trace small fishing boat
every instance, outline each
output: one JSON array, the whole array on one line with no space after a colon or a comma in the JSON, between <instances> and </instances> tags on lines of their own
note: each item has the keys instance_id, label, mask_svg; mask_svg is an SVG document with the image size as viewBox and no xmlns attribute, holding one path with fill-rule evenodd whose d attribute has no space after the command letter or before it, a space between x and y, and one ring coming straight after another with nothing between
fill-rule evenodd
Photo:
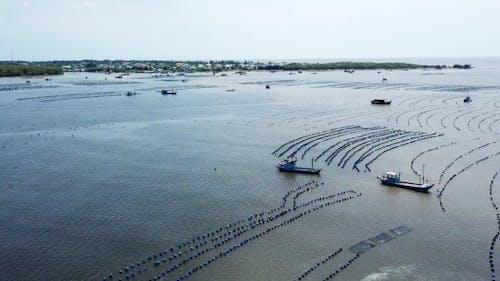
<instances>
[{"instance_id":1,"label":"small fishing boat","mask_svg":"<svg viewBox=\"0 0 500 281\"><path fill-rule=\"evenodd\" d=\"M390 172L385 172L381 177L377 177L383 185L393 186L408 189L419 192L426 192L434 186L434 184L427 184L422 181L422 183L415 183L411 182L403 181L400 180L400 173Z\"/></svg>"},{"instance_id":2,"label":"small fishing boat","mask_svg":"<svg viewBox=\"0 0 500 281\"><path fill-rule=\"evenodd\" d=\"M161 90L161 94L164 95L176 95L177 93L176 91L172 90Z\"/></svg>"},{"instance_id":3,"label":"small fishing boat","mask_svg":"<svg viewBox=\"0 0 500 281\"><path fill-rule=\"evenodd\" d=\"M131 91L127 92L126 96L135 96L137 93L134 91Z\"/></svg>"},{"instance_id":4,"label":"small fishing boat","mask_svg":"<svg viewBox=\"0 0 500 281\"><path fill-rule=\"evenodd\" d=\"M387 82L387 78L383 77L382 82Z\"/></svg>"},{"instance_id":5,"label":"small fishing boat","mask_svg":"<svg viewBox=\"0 0 500 281\"><path fill-rule=\"evenodd\" d=\"M119 75L114 78L119 79L123 78L123 75Z\"/></svg>"},{"instance_id":6,"label":"small fishing boat","mask_svg":"<svg viewBox=\"0 0 500 281\"><path fill-rule=\"evenodd\" d=\"M471 96L467 96L464 100L464 103L468 103L472 101L470 97Z\"/></svg>"},{"instance_id":7,"label":"small fishing boat","mask_svg":"<svg viewBox=\"0 0 500 281\"><path fill-rule=\"evenodd\" d=\"M371 99L371 104L382 105L389 105L391 104L391 100L383 99L373 99L372 101Z\"/></svg>"},{"instance_id":8,"label":"small fishing boat","mask_svg":"<svg viewBox=\"0 0 500 281\"><path fill-rule=\"evenodd\" d=\"M270 89L270 85L268 84L266 84L265 88L268 89Z\"/></svg>"},{"instance_id":9,"label":"small fishing boat","mask_svg":"<svg viewBox=\"0 0 500 281\"><path fill-rule=\"evenodd\" d=\"M236 90L233 88L229 89L227 89L226 92L233 92Z\"/></svg>"},{"instance_id":10,"label":"small fishing boat","mask_svg":"<svg viewBox=\"0 0 500 281\"><path fill-rule=\"evenodd\" d=\"M279 171L296 173L313 174L319 174L321 170L322 169L317 169L313 167L313 159L311 159L311 168L303 167L297 167L296 165L297 159L295 158L288 158L290 159L286 159L276 167L280 170Z\"/></svg>"}]
</instances>

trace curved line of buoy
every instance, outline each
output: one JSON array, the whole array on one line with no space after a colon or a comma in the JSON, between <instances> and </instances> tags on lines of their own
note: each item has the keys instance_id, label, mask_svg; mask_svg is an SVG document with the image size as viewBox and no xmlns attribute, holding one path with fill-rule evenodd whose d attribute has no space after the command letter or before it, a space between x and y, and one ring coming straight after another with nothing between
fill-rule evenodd
<instances>
[{"instance_id":1,"label":"curved line of buoy","mask_svg":"<svg viewBox=\"0 0 500 281\"><path fill-rule=\"evenodd\" d=\"M455 163L462 158L476 151L489 146L490 145L491 145L497 142L489 142L491 143L486 143L470 150L469 151L458 156L449 163L442 171L439 178L438 183L440 185L445 174L454 164Z\"/></svg>"},{"instance_id":2,"label":"curved line of buoy","mask_svg":"<svg viewBox=\"0 0 500 281\"><path fill-rule=\"evenodd\" d=\"M415 163L418 158L427 153L441 149L456 144L456 142L452 142L450 143L449 143L434 147L423 151L417 154L411 161L410 166L415 175L419 176L420 177L422 176L416 169L414 166Z\"/></svg>"},{"instance_id":3,"label":"curved line of buoy","mask_svg":"<svg viewBox=\"0 0 500 281\"><path fill-rule=\"evenodd\" d=\"M291 191L285 195L282 205L268 212L264 212L250 216L247 220L242 220L222 227L205 235L201 235L188 241L164 251L132 264L119 271L118 275L109 274L104 280L111 279L119 275L119 281L124 279L128 280L138 276L152 275L152 280L158 280L171 275L180 270L184 270L184 274L178 275L176 280L183 280L221 258L226 256L249 243L293 222L325 207L331 206L351 200L361 196L361 193L351 190L343 191L333 194L315 198L293 208L284 209L288 197L292 194L299 192L308 192L312 190L311 185L315 187L320 186L317 182L311 181ZM189 270L186 266L205 256L209 257ZM218 249L219 253L209 254ZM161 271L153 274L153 270ZM168 268L161 270L164 265Z\"/></svg>"},{"instance_id":4,"label":"curved line of buoy","mask_svg":"<svg viewBox=\"0 0 500 281\"><path fill-rule=\"evenodd\" d=\"M491 276L491 280L494 281L496 280L496 276L494 258L494 253L495 245L499 237L500 233L500 215L498 206L496 203L494 199L493 188L496 178L499 172L497 171L494 175L490 181L489 188L490 202L495 212L497 223L497 230L490 244L489 253L489 260Z\"/></svg>"},{"instance_id":5,"label":"curved line of buoy","mask_svg":"<svg viewBox=\"0 0 500 281\"><path fill-rule=\"evenodd\" d=\"M449 178L438 192L437 197L439 201L440 206L443 212L446 212L443 201L443 195L446 188L454 179L464 172L476 165L480 164L480 163L492 158L496 157L500 155L500 151L493 154L491 154L473 162L469 164L454 174Z\"/></svg>"}]
</instances>

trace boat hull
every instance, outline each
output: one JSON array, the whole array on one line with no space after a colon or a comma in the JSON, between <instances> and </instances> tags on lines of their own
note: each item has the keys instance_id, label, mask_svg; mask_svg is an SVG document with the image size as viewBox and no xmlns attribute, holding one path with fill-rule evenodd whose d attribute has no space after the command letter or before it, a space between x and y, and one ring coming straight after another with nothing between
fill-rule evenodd
<instances>
[{"instance_id":1,"label":"boat hull","mask_svg":"<svg viewBox=\"0 0 500 281\"><path fill-rule=\"evenodd\" d=\"M381 101L373 100L372 99L371 104L378 105L390 105L391 103L391 101Z\"/></svg>"},{"instance_id":2,"label":"boat hull","mask_svg":"<svg viewBox=\"0 0 500 281\"><path fill-rule=\"evenodd\" d=\"M378 180L379 178L381 184L389 186L393 186L411 190L418 192L420 192L427 193L434 185L435 184L430 185L426 185L413 183L407 182L401 182L388 181L378 177Z\"/></svg>"},{"instance_id":3,"label":"boat hull","mask_svg":"<svg viewBox=\"0 0 500 281\"><path fill-rule=\"evenodd\" d=\"M306 168L296 167L292 169L279 166L277 166L280 172L298 173L309 174L319 174L321 170L321 169Z\"/></svg>"}]
</instances>

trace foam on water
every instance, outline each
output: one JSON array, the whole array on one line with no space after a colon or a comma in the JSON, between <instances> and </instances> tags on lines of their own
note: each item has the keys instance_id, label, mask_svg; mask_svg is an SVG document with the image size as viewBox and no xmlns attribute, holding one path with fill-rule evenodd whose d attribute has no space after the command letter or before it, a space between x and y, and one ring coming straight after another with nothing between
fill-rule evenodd
<instances>
[{"instance_id":1,"label":"foam on water","mask_svg":"<svg viewBox=\"0 0 500 281\"><path fill-rule=\"evenodd\" d=\"M387 266L379 268L378 272L372 273L362 279L361 281L382 281L384 280L397 281L401 280L402 281L410 280L410 278L415 270L415 268L411 266Z\"/></svg>"}]
</instances>

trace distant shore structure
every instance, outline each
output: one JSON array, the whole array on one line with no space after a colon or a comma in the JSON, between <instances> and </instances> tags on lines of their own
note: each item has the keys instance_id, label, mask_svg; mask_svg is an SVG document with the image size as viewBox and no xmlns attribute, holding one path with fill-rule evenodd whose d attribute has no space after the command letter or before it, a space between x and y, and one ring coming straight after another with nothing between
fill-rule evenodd
<instances>
[{"instance_id":1,"label":"distant shore structure","mask_svg":"<svg viewBox=\"0 0 500 281\"><path fill-rule=\"evenodd\" d=\"M398 70L421 69L469 69L474 68L469 64L455 64L451 66L441 65L428 65L397 62L354 62L350 61L321 63L298 62L269 62L237 61L228 60L226 61L168 61L150 60L146 61L130 60L83 60L79 61L42 61L38 62L20 61L0 61L0 77L30 76L45 75L59 75L65 72L97 72L109 74L113 73L117 74L116 79L132 73L139 73L184 75L196 72L207 72L215 74L225 72L232 72L235 74L244 75L249 71L269 71L273 73L277 71L286 71L292 74L301 73L304 71L318 71L341 70L351 74L359 70Z\"/></svg>"}]
</instances>

